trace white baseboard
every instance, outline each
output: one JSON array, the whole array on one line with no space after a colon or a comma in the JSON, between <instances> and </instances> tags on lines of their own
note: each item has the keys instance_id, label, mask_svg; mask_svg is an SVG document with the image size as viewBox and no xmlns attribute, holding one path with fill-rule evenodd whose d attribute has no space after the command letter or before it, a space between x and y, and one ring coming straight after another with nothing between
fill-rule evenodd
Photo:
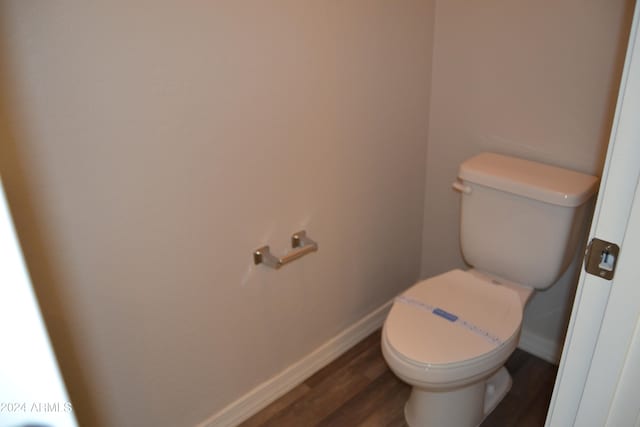
<instances>
[{"instance_id":1,"label":"white baseboard","mask_svg":"<svg viewBox=\"0 0 640 427\"><path fill-rule=\"evenodd\" d=\"M334 360L374 331L382 326L392 303L389 301L360 320L303 358L280 373L258 386L242 397L201 423L196 427L233 427L244 421L301 383L320 369Z\"/></svg>"},{"instance_id":2,"label":"white baseboard","mask_svg":"<svg viewBox=\"0 0 640 427\"><path fill-rule=\"evenodd\" d=\"M521 332L520 340L518 346L519 348L540 358L556 365L559 364L562 348L561 344L535 334L523 329Z\"/></svg>"}]
</instances>

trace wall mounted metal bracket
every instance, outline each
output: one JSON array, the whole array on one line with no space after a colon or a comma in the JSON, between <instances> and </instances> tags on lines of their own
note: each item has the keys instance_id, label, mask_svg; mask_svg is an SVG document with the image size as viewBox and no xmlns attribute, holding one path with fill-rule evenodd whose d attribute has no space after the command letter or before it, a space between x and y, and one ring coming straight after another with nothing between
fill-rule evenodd
<instances>
[{"instance_id":1,"label":"wall mounted metal bracket","mask_svg":"<svg viewBox=\"0 0 640 427\"><path fill-rule=\"evenodd\" d=\"M278 257L272 254L268 245L263 246L257 249L253 253L254 265L263 264L272 268L278 269L284 265L302 257L305 255L318 250L318 244L307 236L304 230L293 234L291 238L291 245L294 250L281 257Z\"/></svg>"}]
</instances>

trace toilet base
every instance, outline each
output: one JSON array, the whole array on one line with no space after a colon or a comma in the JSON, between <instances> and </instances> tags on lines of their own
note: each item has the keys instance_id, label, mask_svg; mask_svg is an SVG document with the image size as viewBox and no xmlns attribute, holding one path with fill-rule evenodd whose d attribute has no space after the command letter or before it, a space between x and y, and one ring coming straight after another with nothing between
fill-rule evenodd
<instances>
[{"instance_id":1,"label":"toilet base","mask_svg":"<svg viewBox=\"0 0 640 427\"><path fill-rule=\"evenodd\" d=\"M487 379L461 388L449 391L430 391L414 387L404 409L407 424L411 427L477 427L504 397L511 388L512 380L506 368L502 367L497 372Z\"/></svg>"},{"instance_id":2,"label":"toilet base","mask_svg":"<svg viewBox=\"0 0 640 427\"><path fill-rule=\"evenodd\" d=\"M486 380L486 384L484 404L484 417L488 416L508 393L512 385L512 380L510 375L505 367L503 367Z\"/></svg>"}]
</instances>

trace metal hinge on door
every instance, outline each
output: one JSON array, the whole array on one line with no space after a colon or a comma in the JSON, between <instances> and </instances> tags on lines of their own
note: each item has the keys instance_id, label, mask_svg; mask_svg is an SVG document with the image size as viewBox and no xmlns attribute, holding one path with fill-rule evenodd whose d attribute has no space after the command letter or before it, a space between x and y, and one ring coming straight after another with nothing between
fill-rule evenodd
<instances>
[{"instance_id":1,"label":"metal hinge on door","mask_svg":"<svg viewBox=\"0 0 640 427\"><path fill-rule=\"evenodd\" d=\"M619 246L613 243L594 238L590 242L587 248L585 256L585 269L587 273L609 280L613 278L620 250Z\"/></svg>"}]
</instances>

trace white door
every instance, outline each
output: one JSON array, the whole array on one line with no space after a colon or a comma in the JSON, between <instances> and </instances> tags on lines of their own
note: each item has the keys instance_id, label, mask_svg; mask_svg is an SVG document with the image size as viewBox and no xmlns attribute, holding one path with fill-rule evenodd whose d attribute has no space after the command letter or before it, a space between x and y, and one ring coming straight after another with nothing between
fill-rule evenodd
<instances>
[{"instance_id":1,"label":"white door","mask_svg":"<svg viewBox=\"0 0 640 427\"><path fill-rule=\"evenodd\" d=\"M77 423L50 343L22 256L10 216L3 188L0 180L0 427L46 426L65 427L76 427Z\"/></svg>"},{"instance_id":2,"label":"white door","mask_svg":"<svg viewBox=\"0 0 640 427\"><path fill-rule=\"evenodd\" d=\"M637 265L640 258L640 188L636 188L635 196L630 219L624 238L624 253L621 253L616 273L617 278L611 291L591 364L575 421L575 426L605 426L620 427L639 425L640 401L637 394L640 383L640 333L638 321L640 312L640 270Z\"/></svg>"},{"instance_id":3,"label":"white door","mask_svg":"<svg viewBox=\"0 0 640 427\"><path fill-rule=\"evenodd\" d=\"M582 271L579 282L564 349L546 424L550 427L585 426L639 426L640 400L637 396L640 379L640 341L638 319L640 312L640 198L638 183L640 172L640 42L638 30L639 9L636 7L608 152L589 239L596 237L617 244L621 249L613 279L609 281Z\"/></svg>"}]
</instances>

